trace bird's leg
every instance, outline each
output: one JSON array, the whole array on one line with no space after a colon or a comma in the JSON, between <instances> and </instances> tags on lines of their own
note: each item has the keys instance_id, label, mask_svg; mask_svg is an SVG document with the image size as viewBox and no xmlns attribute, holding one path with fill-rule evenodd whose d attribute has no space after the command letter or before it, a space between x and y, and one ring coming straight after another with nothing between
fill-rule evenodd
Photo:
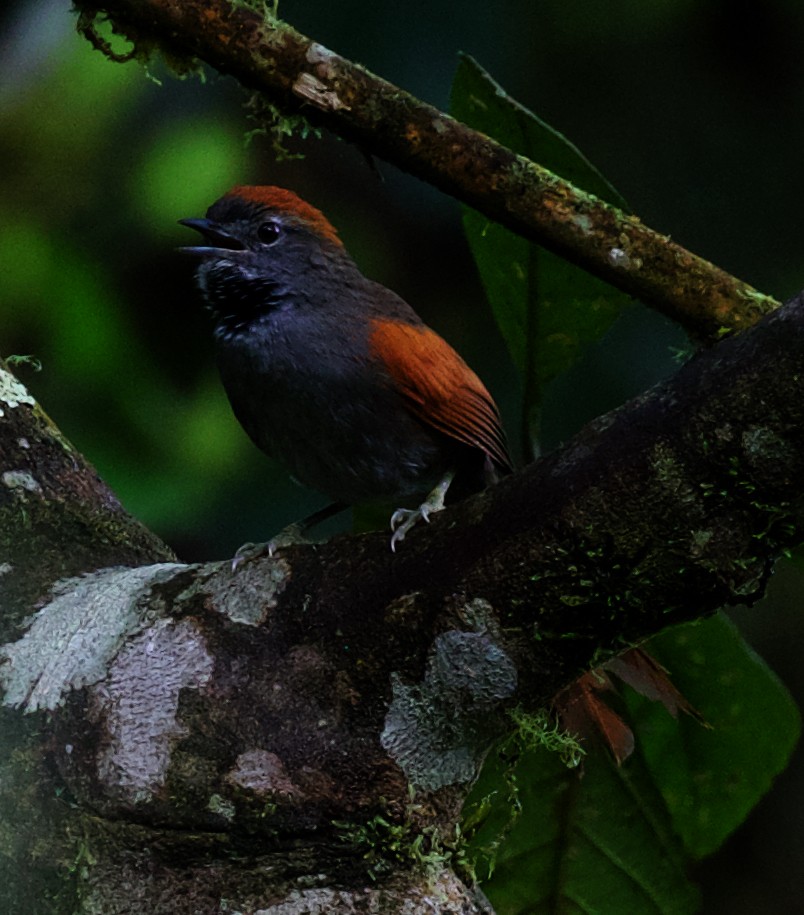
<instances>
[{"instance_id":1,"label":"bird's leg","mask_svg":"<svg viewBox=\"0 0 804 915\"><path fill-rule=\"evenodd\" d=\"M448 471L433 489L422 504L414 510L400 508L393 513L390 520L390 527L393 532L390 543L391 550L395 551L397 543L401 542L411 528L421 520L428 522L431 514L443 509L446 494L455 476L455 471Z\"/></svg>"},{"instance_id":2,"label":"bird's leg","mask_svg":"<svg viewBox=\"0 0 804 915\"><path fill-rule=\"evenodd\" d=\"M284 528L266 543L262 544L245 543L236 552L232 560L232 572L244 562L266 554L271 558L279 549L296 544L303 544L309 542L306 537L307 532L314 527L348 508L344 503L335 502Z\"/></svg>"}]
</instances>

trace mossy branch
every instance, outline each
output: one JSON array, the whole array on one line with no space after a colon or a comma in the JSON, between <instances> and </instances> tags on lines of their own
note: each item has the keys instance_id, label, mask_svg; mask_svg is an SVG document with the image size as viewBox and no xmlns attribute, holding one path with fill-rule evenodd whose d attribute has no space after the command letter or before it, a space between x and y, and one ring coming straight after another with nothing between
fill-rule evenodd
<instances>
[{"instance_id":1,"label":"mossy branch","mask_svg":"<svg viewBox=\"0 0 804 915\"><path fill-rule=\"evenodd\" d=\"M82 31L93 37L93 17L103 14L146 55L157 47L171 60L202 61L263 94L268 102L289 115L302 114L314 125L324 127L477 209L483 214L551 250L669 316L700 338L715 339L725 332L741 330L778 306L777 302L619 210L582 191L552 173L297 32L269 11L235 0L79 0Z\"/></svg>"},{"instance_id":2,"label":"mossy branch","mask_svg":"<svg viewBox=\"0 0 804 915\"><path fill-rule=\"evenodd\" d=\"M14 632L39 597L47 593L57 579L112 565L136 565L174 558L170 549L128 513L92 467L65 438L24 387L0 361L0 551L3 586L0 607L0 640Z\"/></svg>"},{"instance_id":3,"label":"mossy branch","mask_svg":"<svg viewBox=\"0 0 804 915\"><path fill-rule=\"evenodd\" d=\"M492 737L511 728L510 706L531 715L587 667L671 624L761 596L776 556L802 539L804 520L804 295L751 329L695 357L667 382L589 426L565 447L485 492L436 516L392 556L384 533L335 538L324 546L288 548L279 557L255 559L232 573L229 561L197 567L158 562L165 549L129 521L93 472L58 436L24 388L9 375L0 376L0 451L5 455L0 501L7 545L19 526L28 557L4 562L0 671L7 709L0 709L0 743L19 745L14 706L51 713L41 748L28 736L24 748L33 761L20 773L16 759L6 760L16 786L42 777L38 762L46 747L77 803L64 807L47 856L49 878L63 882L61 845L80 837L82 911L132 911L155 911L180 915L220 912L220 900L291 899L343 914L364 911L382 897L389 912L429 895L434 880L454 901L444 912L487 911L451 871L461 856L448 845L461 803ZM57 794L52 790L0 792L0 807L16 845L0 857L0 882L18 894L33 847L42 860L41 822L27 807L54 805ZM116 566L63 582L48 596L48 580L106 565ZM18 625L34 606L41 609L23 635ZM163 867L166 851L183 866ZM79 911L71 901L52 912Z\"/></svg>"}]
</instances>

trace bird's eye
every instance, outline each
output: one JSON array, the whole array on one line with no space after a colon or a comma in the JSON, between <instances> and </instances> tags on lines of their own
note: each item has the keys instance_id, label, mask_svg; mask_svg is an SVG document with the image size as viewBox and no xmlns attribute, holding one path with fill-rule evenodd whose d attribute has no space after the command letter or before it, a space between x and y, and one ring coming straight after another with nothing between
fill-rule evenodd
<instances>
[{"instance_id":1,"label":"bird's eye","mask_svg":"<svg viewBox=\"0 0 804 915\"><path fill-rule=\"evenodd\" d=\"M265 222L258 227L257 232L258 239L265 245L270 245L276 242L280 236L281 232L280 227L276 222Z\"/></svg>"}]
</instances>

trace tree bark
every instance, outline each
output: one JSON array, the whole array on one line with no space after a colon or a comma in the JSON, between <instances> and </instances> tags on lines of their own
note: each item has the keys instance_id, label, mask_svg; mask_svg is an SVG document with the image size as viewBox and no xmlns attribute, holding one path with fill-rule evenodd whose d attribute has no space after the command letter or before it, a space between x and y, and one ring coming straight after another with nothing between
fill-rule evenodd
<instances>
[{"instance_id":1,"label":"tree bark","mask_svg":"<svg viewBox=\"0 0 804 915\"><path fill-rule=\"evenodd\" d=\"M0 534L10 559L3 567L2 730L0 897L10 912L82 912L256 913L401 911L486 912L483 897L460 880L460 847L454 831L463 799L493 739L510 729L509 709L537 710L589 665L674 623L761 596L777 555L801 539L804 502L804 295L753 328L693 358L673 379L590 425L566 446L486 492L439 514L391 554L385 533L336 538L321 546L300 546L246 562L233 573L229 562L189 566L170 561L169 551L124 514L93 471L64 443L21 386L2 375Z\"/></svg>"},{"instance_id":2,"label":"tree bark","mask_svg":"<svg viewBox=\"0 0 804 915\"><path fill-rule=\"evenodd\" d=\"M545 169L304 36L265 11L264 4L218 0L77 0L79 27L102 51L111 52L93 28L96 16L103 14L134 43L131 56L145 58L159 48L171 64L186 72L204 62L253 89L285 116L302 115L313 125L322 126L455 197L526 238L531 239L671 317L701 339L716 339L726 331L743 329L774 308L778 303L626 214L575 187Z\"/></svg>"}]
</instances>

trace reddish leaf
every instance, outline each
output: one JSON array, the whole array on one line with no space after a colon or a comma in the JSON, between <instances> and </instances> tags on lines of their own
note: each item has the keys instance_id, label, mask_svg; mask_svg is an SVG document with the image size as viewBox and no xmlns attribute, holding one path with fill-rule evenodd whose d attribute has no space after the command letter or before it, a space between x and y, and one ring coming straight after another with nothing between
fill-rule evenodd
<instances>
[{"instance_id":1,"label":"reddish leaf","mask_svg":"<svg viewBox=\"0 0 804 915\"><path fill-rule=\"evenodd\" d=\"M619 765L634 751L634 738L631 729L625 722L604 700L600 694L613 689L611 682L602 669L597 669L582 676L556 697L555 707L562 726L572 734L582 739L601 739Z\"/></svg>"},{"instance_id":2,"label":"reddish leaf","mask_svg":"<svg viewBox=\"0 0 804 915\"><path fill-rule=\"evenodd\" d=\"M614 658L602 665L605 670L612 673L638 693L653 701L661 702L673 717L677 717L679 709L705 725L703 717L685 698L671 681L667 670L650 655L641 649L634 648Z\"/></svg>"}]
</instances>

